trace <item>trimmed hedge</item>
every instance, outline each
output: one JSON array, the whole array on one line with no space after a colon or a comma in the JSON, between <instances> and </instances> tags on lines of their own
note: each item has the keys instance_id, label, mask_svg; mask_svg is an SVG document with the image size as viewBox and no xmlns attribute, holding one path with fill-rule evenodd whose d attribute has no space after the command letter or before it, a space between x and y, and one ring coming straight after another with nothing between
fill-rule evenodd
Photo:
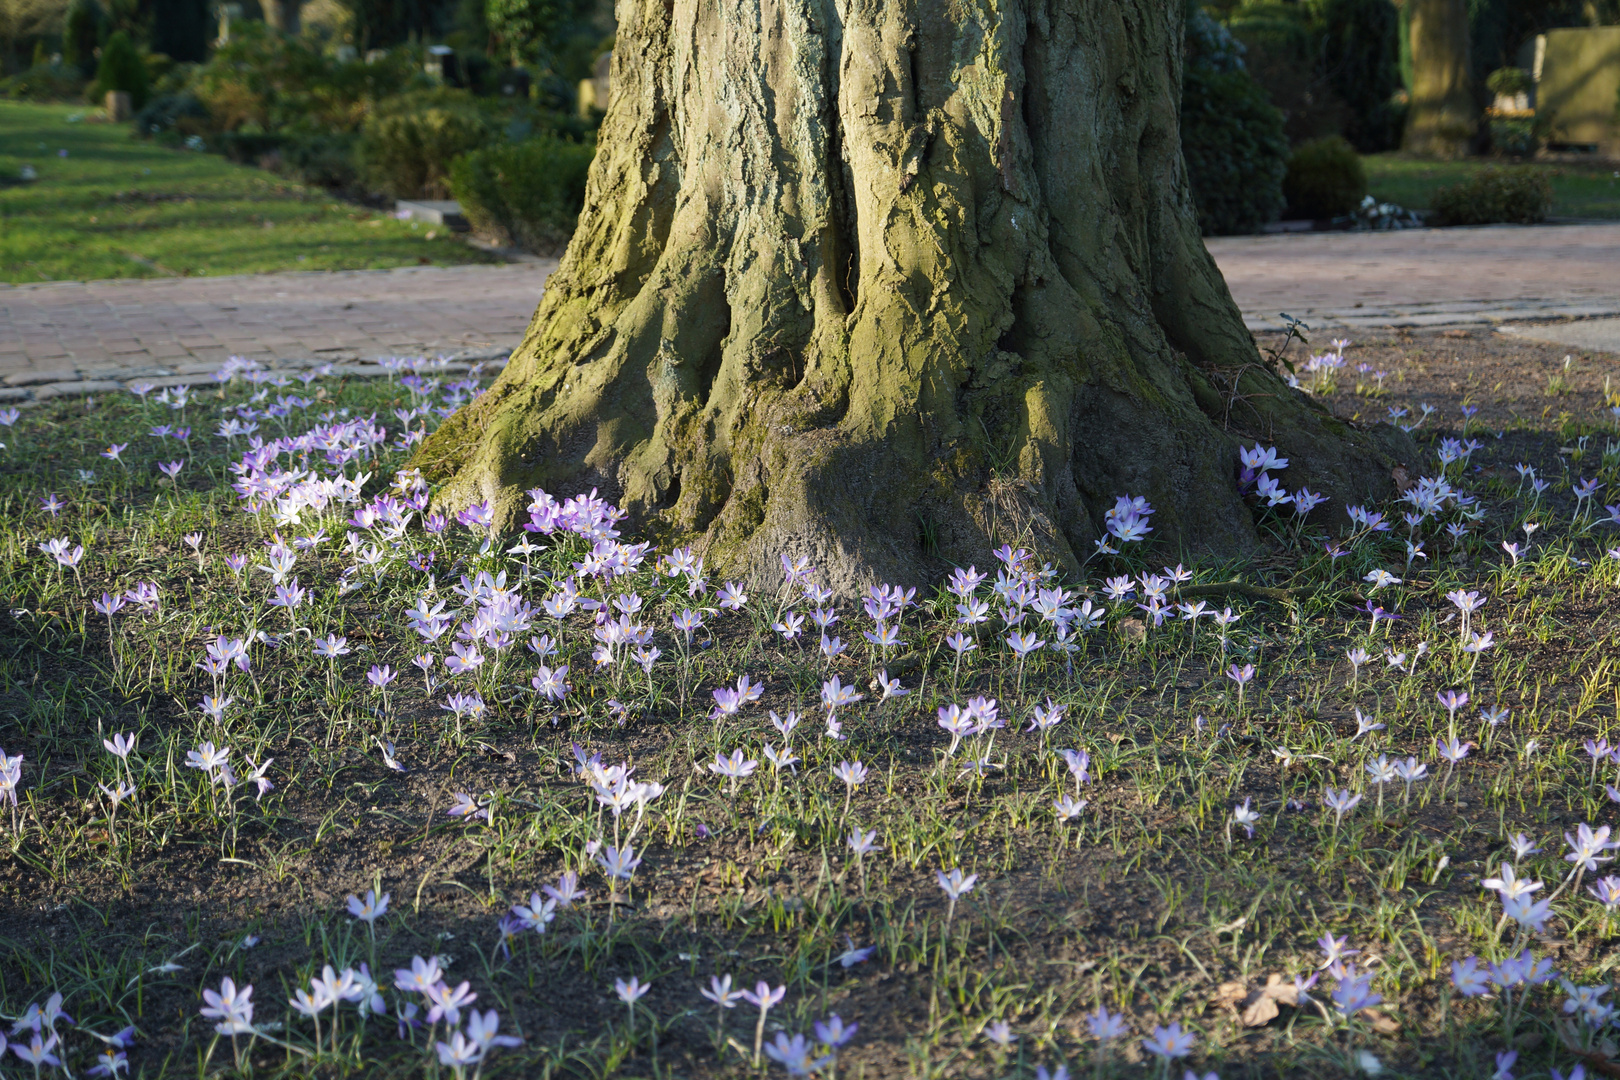
<instances>
[{"instance_id":1,"label":"trimmed hedge","mask_svg":"<svg viewBox=\"0 0 1620 1080\"><path fill-rule=\"evenodd\" d=\"M1553 189L1546 176L1532 169L1503 169L1487 167L1465 182L1440 188L1432 198L1432 208L1441 224L1458 226L1507 223L1532 224L1544 221L1553 203Z\"/></svg>"},{"instance_id":2,"label":"trimmed hedge","mask_svg":"<svg viewBox=\"0 0 1620 1080\"><path fill-rule=\"evenodd\" d=\"M408 94L379 105L362 124L358 149L358 167L369 186L395 198L448 198L450 166L455 159L488 143L494 135L489 125L469 96L450 91L420 94Z\"/></svg>"},{"instance_id":3,"label":"trimmed hedge","mask_svg":"<svg viewBox=\"0 0 1620 1080\"><path fill-rule=\"evenodd\" d=\"M478 149L457 159L450 170L450 189L475 231L497 242L547 254L562 250L571 235L583 204L587 173L595 151L594 141L574 142L548 133L519 142Z\"/></svg>"},{"instance_id":4,"label":"trimmed hedge","mask_svg":"<svg viewBox=\"0 0 1620 1080\"><path fill-rule=\"evenodd\" d=\"M1312 219L1327 219L1348 215L1357 208L1367 193L1367 180L1361 160L1354 147L1342 136L1331 136L1301 144L1289 159L1282 189L1290 212L1300 217Z\"/></svg>"}]
</instances>

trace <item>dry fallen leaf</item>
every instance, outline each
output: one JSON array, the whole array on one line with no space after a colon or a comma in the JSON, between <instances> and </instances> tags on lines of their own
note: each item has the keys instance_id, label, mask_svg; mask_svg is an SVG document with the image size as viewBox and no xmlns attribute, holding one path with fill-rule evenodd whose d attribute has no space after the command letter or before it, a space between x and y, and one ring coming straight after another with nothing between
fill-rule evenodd
<instances>
[{"instance_id":1,"label":"dry fallen leaf","mask_svg":"<svg viewBox=\"0 0 1620 1080\"><path fill-rule=\"evenodd\" d=\"M1397 1033L1400 1029L1400 1025L1397 1021L1385 1014L1374 1009L1364 1009L1361 1013L1362 1017L1370 1023L1374 1031L1380 1034L1389 1035Z\"/></svg>"},{"instance_id":2,"label":"dry fallen leaf","mask_svg":"<svg viewBox=\"0 0 1620 1080\"><path fill-rule=\"evenodd\" d=\"M1298 989L1295 983L1291 980L1284 982L1281 975L1273 973L1267 977L1267 983L1262 992L1268 997L1291 1006L1298 1006Z\"/></svg>"},{"instance_id":3,"label":"dry fallen leaf","mask_svg":"<svg viewBox=\"0 0 1620 1080\"><path fill-rule=\"evenodd\" d=\"M1279 1004L1298 1006L1298 990L1293 982L1276 973L1268 975L1265 986L1253 988L1241 982L1229 982L1221 984L1211 1001L1213 1005L1235 1011L1242 1006L1239 1016L1243 1024L1248 1027L1264 1026L1279 1015Z\"/></svg>"},{"instance_id":4,"label":"dry fallen leaf","mask_svg":"<svg viewBox=\"0 0 1620 1080\"><path fill-rule=\"evenodd\" d=\"M1272 997L1261 994L1254 1002L1242 1011L1241 1016L1243 1024L1247 1027L1258 1027L1263 1026L1279 1015L1279 1009L1276 1002Z\"/></svg>"}]
</instances>

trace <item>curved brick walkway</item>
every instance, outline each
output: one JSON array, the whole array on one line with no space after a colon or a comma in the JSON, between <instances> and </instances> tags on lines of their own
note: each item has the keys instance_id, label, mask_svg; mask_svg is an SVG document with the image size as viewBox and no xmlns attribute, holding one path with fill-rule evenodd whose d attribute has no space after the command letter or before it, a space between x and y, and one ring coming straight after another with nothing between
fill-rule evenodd
<instances>
[{"instance_id":1,"label":"curved brick walkway","mask_svg":"<svg viewBox=\"0 0 1620 1080\"><path fill-rule=\"evenodd\" d=\"M499 266L419 267L390 270L0 286L0 400L22 400L116 388L117 380L187 381L210 372L229 354L294 364L333 361L378 370L362 362L389 355L449 354L464 359L494 359L518 343L555 262L538 260ZM1586 317L1580 332L1620 342L1620 322L1601 323L1595 317L1620 316L1620 223L1411 231L1371 234L1326 233L1217 238L1208 243L1252 329L1275 327L1282 311L1322 328L1418 327ZM1526 334L1569 332L1520 326Z\"/></svg>"},{"instance_id":2,"label":"curved brick walkway","mask_svg":"<svg viewBox=\"0 0 1620 1080\"><path fill-rule=\"evenodd\" d=\"M537 260L498 266L414 267L388 270L51 283L0 288L0 401L103 389L108 380L142 378L161 384L212 371L229 355L239 355L263 361L349 363L396 355L449 355L468 360L501 357L519 342L555 260Z\"/></svg>"},{"instance_id":3,"label":"curved brick walkway","mask_svg":"<svg viewBox=\"0 0 1620 1080\"><path fill-rule=\"evenodd\" d=\"M1213 238L1207 241L1251 329L1280 327L1279 312L1286 312L1319 327L1445 326L1568 317L1620 316L1620 224L1598 224L1426 229L1381 233L1317 233Z\"/></svg>"}]
</instances>

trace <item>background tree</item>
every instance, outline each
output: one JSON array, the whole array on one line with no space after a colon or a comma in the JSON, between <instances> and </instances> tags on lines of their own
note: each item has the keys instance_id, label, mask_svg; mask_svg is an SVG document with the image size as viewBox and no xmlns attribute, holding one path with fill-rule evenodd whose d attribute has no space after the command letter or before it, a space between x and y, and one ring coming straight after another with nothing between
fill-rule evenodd
<instances>
[{"instance_id":1,"label":"background tree","mask_svg":"<svg viewBox=\"0 0 1620 1080\"><path fill-rule=\"evenodd\" d=\"M265 21L274 29L284 34L297 35L301 28L300 15L304 0L262 0L262 4Z\"/></svg>"},{"instance_id":2,"label":"background tree","mask_svg":"<svg viewBox=\"0 0 1620 1080\"><path fill-rule=\"evenodd\" d=\"M560 18L561 12L560 5L554 0L485 0L485 16L490 35L492 48L507 52L511 66L518 66L526 55L535 51Z\"/></svg>"},{"instance_id":3,"label":"background tree","mask_svg":"<svg viewBox=\"0 0 1620 1080\"><path fill-rule=\"evenodd\" d=\"M1153 502L1156 540L1235 553L1255 546L1257 530L1235 478L1239 440L1264 440L1290 459L1289 479L1343 499L1386 493L1392 457L1377 435L1329 417L1264 365L1199 234L1177 132L1183 31L1182 0L1033 0L1027 5L955 5L936 0L709 1L685 4L622 2L608 107L578 229L522 344L495 385L431 436L416 458L453 506L489 496L507 523L520 515L533 485L564 495L597 486L657 539L695 541L717 570L767 579L781 554L808 556L833 587L934 576L949 562L985 564L992 545L1011 541L1072 570L1088 556L1117 495L1128 492Z\"/></svg>"},{"instance_id":4,"label":"background tree","mask_svg":"<svg viewBox=\"0 0 1620 1080\"><path fill-rule=\"evenodd\" d=\"M165 54L176 62L199 63L206 59L210 35L210 17L208 0L150 0L151 16L150 46L153 52Z\"/></svg>"},{"instance_id":5,"label":"background tree","mask_svg":"<svg viewBox=\"0 0 1620 1080\"><path fill-rule=\"evenodd\" d=\"M93 74L97 65L96 53L106 36L107 14L96 0L70 0L63 17L62 42L63 63L75 67L87 78Z\"/></svg>"},{"instance_id":6,"label":"background tree","mask_svg":"<svg viewBox=\"0 0 1620 1080\"><path fill-rule=\"evenodd\" d=\"M0 73L25 68L31 59L44 60L45 46L45 38L59 36L63 27L64 5L60 0L0 0Z\"/></svg>"},{"instance_id":7,"label":"background tree","mask_svg":"<svg viewBox=\"0 0 1620 1080\"><path fill-rule=\"evenodd\" d=\"M1478 127L1479 108L1475 97L1470 60L1467 0L1407 0L1412 67L1411 101L1403 147L1409 152L1434 157L1457 157L1466 153Z\"/></svg>"},{"instance_id":8,"label":"background tree","mask_svg":"<svg viewBox=\"0 0 1620 1080\"><path fill-rule=\"evenodd\" d=\"M1342 134L1360 151L1369 154L1395 148L1400 142L1404 110L1394 99L1402 86L1399 68L1399 15L1391 0L1329 0L1322 8L1322 40L1319 46L1321 62L1333 91L1349 108Z\"/></svg>"}]
</instances>

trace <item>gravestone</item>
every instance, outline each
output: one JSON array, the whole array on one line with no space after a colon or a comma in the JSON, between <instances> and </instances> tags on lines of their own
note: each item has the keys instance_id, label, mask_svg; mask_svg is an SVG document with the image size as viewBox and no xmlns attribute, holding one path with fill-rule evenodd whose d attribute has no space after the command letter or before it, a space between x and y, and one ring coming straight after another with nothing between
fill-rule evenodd
<instances>
[{"instance_id":1,"label":"gravestone","mask_svg":"<svg viewBox=\"0 0 1620 1080\"><path fill-rule=\"evenodd\" d=\"M1551 30L1537 41L1536 111L1549 120L1549 137L1551 144L1591 148L1610 156L1620 156L1620 39L1620 26Z\"/></svg>"},{"instance_id":2,"label":"gravestone","mask_svg":"<svg viewBox=\"0 0 1620 1080\"><path fill-rule=\"evenodd\" d=\"M442 82L453 79L454 73L454 49L445 45L432 45L427 50L427 56L423 66L424 73L432 79Z\"/></svg>"},{"instance_id":3,"label":"gravestone","mask_svg":"<svg viewBox=\"0 0 1620 1080\"><path fill-rule=\"evenodd\" d=\"M105 101L105 110L107 121L115 123L129 122L133 114L131 93L124 91L114 90L106 92Z\"/></svg>"},{"instance_id":4,"label":"gravestone","mask_svg":"<svg viewBox=\"0 0 1620 1080\"><path fill-rule=\"evenodd\" d=\"M467 232L470 226L458 202L451 200L397 200L395 214L397 218L444 226L455 232Z\"/></svg>"},{"instance_id":5,"label":"gravestone","mask_svg":"<svg viewBox=\"0 0 1620 1080\"><path fill-rule=\"evenodd\" d=\"M594 112L605 112L608 101L612 56L610 51L597 58L593 65L593 76L579 82L578 93L578 113L582 118L589 119Z\"/></svg>"}]
</instances>

